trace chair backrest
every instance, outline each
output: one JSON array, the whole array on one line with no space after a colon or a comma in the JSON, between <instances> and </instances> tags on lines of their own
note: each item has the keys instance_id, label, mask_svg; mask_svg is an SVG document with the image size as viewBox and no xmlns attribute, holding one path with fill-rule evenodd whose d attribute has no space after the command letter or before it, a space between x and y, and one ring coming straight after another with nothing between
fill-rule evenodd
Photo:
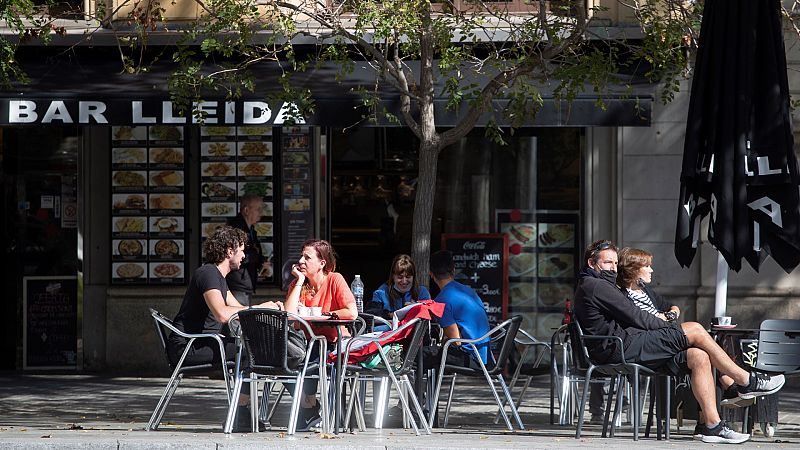
<instances>
[{"instance_id":1,"label":"chair backrest","mask_svg":"<svg viewBox=\"0 0 800 450\"><path fill-rule=\"evenodd\" d=\"M429 327L429 321L424 319L417 318L412 332L404 344L404 350L405 348L403 364L400 369L396 371L396 375L403 375L408 373L413 369L417 355L422 345L423 339Z\"/></svg>"},{"instance_id":2,"label":"chair backrest","mask_svg":"<svg viewBox=\"0 0 800 450\"><path fill-rule=\"evenodd\" d=\"M521 315L515 315L507 321L507 325L501 329L491 337L490 348L497 351L490 352L495 357L494 366L489 371L489 375L496 375L504 370L508 362L509 357L514 347L515 339L521 325L522 319Z\"/></svg>"},{"instance_id":3,"label":"chair backrest","mask_svg":"<svg viewBox=\"0 0 800 450\"><path fill-rule=\"evenodd\" d=\"M569 341L572 369L578 373L585 373L592 364L585 344L583 338L583 332L577 321L574 320L567 324L567 329L569 337Z\"/></svg>"},{"instance_id":4,"label":"chair backrest","mask_svg":"<svg viewBox=\"0 0 800 450\"><path fill-rule=\"evenodd\" d=\"M355 334L358 335L374 331L375 321L375 316L371 314L362 312L358 314L355 325Z\"/></svg>"},{"instance_id":5,"label":"chair backrest","mask_svg":"<svg viewBox=\"0 0 800 450\"><path fill-rule=\"evenodd\" d=\"M755 367L759 370L772 373L792 373L800 371L800 320L777 319L763 320L760 326L758 346L758 354Z\"/></svg>"},{"instance_id":6,"label":"chair backrest","mask_svg":"<svg viewBox=\"0 0 800 450\"><path fill-rule=\"evenodd\" d=\"M172 361L170 361L169 355L167 349L167 331L165 327L162 322L164 322L172 324L172 321L159 312L152 308L149 308L150 313L154 321L155 330L160 342L162 351L164 354L169 366L172 367L173 365Z\"/></svg>"},{"instance_id":7,"label":"chair backrest","mask_svg":"<svg viewBox=\"0 0 800 450\"><path fill-rule=\"evenodd\" d=\"M251 369L259 373L274 375L293 375L297 372L289 367L287 355L288 351L288 334L291 326L286 312L266 309L249 309L238 312L238 317L241 329L241 338L248 355Z\"/></svg>"}]
</instances>

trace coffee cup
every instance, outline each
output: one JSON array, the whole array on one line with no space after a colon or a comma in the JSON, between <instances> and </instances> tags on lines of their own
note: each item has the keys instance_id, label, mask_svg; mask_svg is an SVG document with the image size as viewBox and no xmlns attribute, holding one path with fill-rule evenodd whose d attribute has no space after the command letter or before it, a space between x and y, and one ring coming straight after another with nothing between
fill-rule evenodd
<instances>
[{"instance_id":1,"label":"coffee cup","mask_svg":"<svg viewBox=\"0 0 800 450\"><path fill-rule=\"evenodd\" d=\"M712 325L717 326L730 326L731 324L731 317L729 316L720 316L712 318Z\"/></svg>"},{"instance_id":2,"label":"coffee cup","mask_svg":"<svg viewBox=\"0 0 800 450\"><path fill-rule=\"evenodd\" d=\"M311 312L311 316L317 317L322 316L322 307L318 306L314 307L310 307Z\"/></svg>"},{"instance_id":3,"label":"coffee cup","mask_svg":"<svg viewBox=\"0 0 800 450\"><path fill-rule=\"evenodd\" d=\"M298 305L298 314L303 317L312 315L311 308L309 307L304 306L300 305L299 307Z\"/></svg>"}]
</instances>

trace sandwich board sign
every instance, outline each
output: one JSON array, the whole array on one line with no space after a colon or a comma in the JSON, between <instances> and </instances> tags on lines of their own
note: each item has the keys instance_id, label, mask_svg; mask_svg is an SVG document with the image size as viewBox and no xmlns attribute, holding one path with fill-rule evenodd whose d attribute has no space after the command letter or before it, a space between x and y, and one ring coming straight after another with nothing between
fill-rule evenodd
<instances>
[{"instance_id":1,"label":"sandwich board sign","mask_svg":"<svg viewBox=\"0 0 800 450\"><path fill-rule=\"evenodd\" d=\"M490 326L495 326L507 318L508 314L508 237L503 234L442 234L442 249L452 251L455 265L455 277L456 281L472 287L481 299L489 319Z\"/></svg>"}]
</instances>

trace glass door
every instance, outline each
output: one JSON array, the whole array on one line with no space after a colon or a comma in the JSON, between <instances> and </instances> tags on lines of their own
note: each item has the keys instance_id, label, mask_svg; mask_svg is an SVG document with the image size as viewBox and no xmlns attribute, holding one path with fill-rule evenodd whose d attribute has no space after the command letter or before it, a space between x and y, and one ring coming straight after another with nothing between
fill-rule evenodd
<instances>
[{"instance_id":1,"label":"glass door","mask_svg":"<svg viewBox=\"0 0 800 450\"><path fill-rule=\"evenodd\" d=\"M23 332L25 328L24 288L27 280L64 277L76 277L78 273L78 194L77 190L78 128L58 127L21 127L0 129L0 170L2 170L4 258L7 263L3 272L4 295L1 304L3 317L10 318L3 329L0 341L0 369L16 369L22 367L23 353ZM77 354L77 292L68 294L67 304L56 306L52 303L28 314L28 324L34 324L30 331L37 334L43 351L58 353L65 367L75 366ZM76 284L57 281L44 287L44 294L51 295L56 287ZM50 361L58 366L59 361ZM39 331L39 326L47 326Z\"/></svg>"}]
</instances>

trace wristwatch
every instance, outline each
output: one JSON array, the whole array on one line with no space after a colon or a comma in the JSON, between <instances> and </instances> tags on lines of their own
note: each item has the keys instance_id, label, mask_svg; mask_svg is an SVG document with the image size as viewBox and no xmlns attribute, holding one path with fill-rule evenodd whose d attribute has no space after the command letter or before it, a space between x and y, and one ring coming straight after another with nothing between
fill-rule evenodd
<instances>
[{"instance_id":1,"label":"wristwatch","mask_svg":"<svg viewBox=\"0 0 800 450\"><path fill-rule=\"evenodd\" d=\"M665 318L669 321L674 321L678 318L678 314L677 312L673 310L671 310L664 312L664 314Z\"/></svg>"}]
</instances>

